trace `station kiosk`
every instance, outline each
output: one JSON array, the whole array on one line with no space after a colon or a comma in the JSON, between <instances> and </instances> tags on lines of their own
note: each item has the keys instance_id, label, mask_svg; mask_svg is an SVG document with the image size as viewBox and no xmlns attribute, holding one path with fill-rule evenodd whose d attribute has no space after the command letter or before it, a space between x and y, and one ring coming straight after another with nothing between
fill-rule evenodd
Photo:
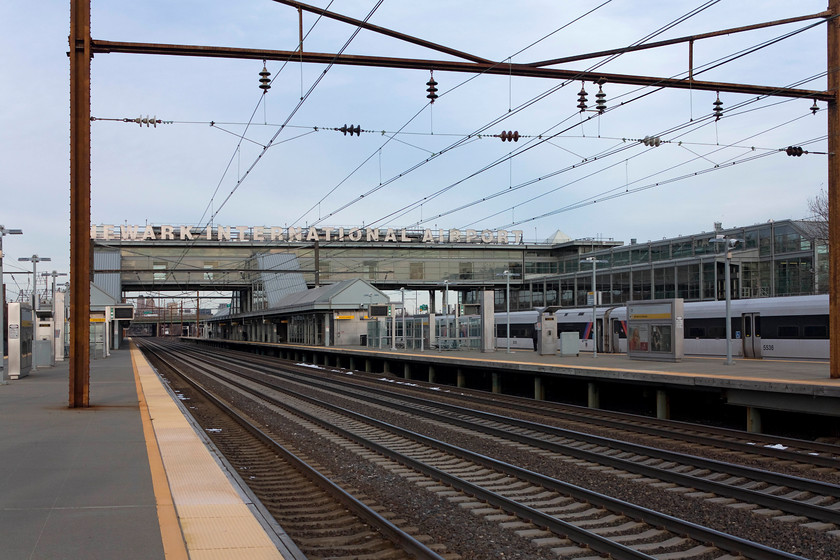
<instances>
[{"instance_id":1,"label":"station kiosk","mask_svg":"<svg viewBox=\"0 0 840 560\"><path fill-rule=\"evenodd\" d=\"M32 350L32 368L35 369L45 367L51 367L55 365L55 330L53 318L38 318L36 323Z\"/></svg>"},{"instance_id":2,"label":"station kiosk","mask_svg":"<svg viewBox=\"0 0 840 560\"><path fill-rule=\"evenodd\" d=\"M27 376L32 368L32 353L34 333L34 314L30 305L26 303L9 303L8 308L8 379L15 380Z\"/></svg>"},{"instance_id":3,"label":"station kiosk","mask_svg":"<svg viewBox=\"0 0 840 560\"><path fill-rule=\"evenodd\" d=\"M540 315L539 322L537 326L537 334L536 339L537 347L536 349L539 355L555 355L557 348L557 323L553 311L543 311Z\"/></svg>"}]
</instances>

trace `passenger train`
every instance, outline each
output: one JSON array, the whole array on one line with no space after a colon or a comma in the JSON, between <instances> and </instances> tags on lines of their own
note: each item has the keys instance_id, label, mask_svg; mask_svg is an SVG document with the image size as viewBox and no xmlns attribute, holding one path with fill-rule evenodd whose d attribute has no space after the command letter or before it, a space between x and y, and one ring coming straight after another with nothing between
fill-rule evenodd
<instances>
[{"instance_id":1,"label":"passenger train","mask_svg":"<svg viewBox=\"0 0 840 560\"><path fill-rule=\"evenodd\" d=\"M731 345L733 357L762 358L829 359L829 295L814 295L732 300L730 309L732 341ZM721 356L726 354L725 301L689 302L684 304L684 355ZM598 352L627 352L627 306L610 307L598 307L596 312ZM579 332L581 351L592 351L592 307L561 309L555 312L557 332ZM510 348L534 350L535 331L539 310L510 312ZM495 318L498 348L508 346L506 313L496 313Z\"/></svg>"}]
</instances>

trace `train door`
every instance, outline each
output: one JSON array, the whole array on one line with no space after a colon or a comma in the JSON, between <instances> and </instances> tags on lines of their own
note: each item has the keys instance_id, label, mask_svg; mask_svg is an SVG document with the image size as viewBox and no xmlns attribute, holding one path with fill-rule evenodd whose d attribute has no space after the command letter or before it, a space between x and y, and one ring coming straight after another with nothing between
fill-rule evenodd
<instances>
[{"instance_id":1,"label":"train door","mask_svg":"<svg viewBox=\"0 0 840 560\"><path fill-rule=\"evenodd\" d=\"M597 337L598 339L594 342L597 346L597 352L604 352L603 343L605 337L604 322L603 318L597 318Z\"/></svg>"},{"instance_id":2,"label":"train door","mask_svg":"<svg viewBox=\"0 0 840 560\"><path fill-rule=\"evenodd\" d=\"M759 313L744 313L742 316L742 338L743 354L745 358L749 358L758 359L762 358L760 315Z\"/></svg>"},{"instance_id":3,"label":"train door","mask_svg":"<svg viewBox=\"0 0 840 560\"><path fill-rule=\"evenodd\" d=\"M609 353L617 353L621 351L619 342L623 335L624 326L621 320L612 315L615 308L609 308L605 310L602 323L599 323L599 330L604 325L604 331L598 331L604 334L599 334L603 342L603 351Z\"/></svg>"}]
</instances>

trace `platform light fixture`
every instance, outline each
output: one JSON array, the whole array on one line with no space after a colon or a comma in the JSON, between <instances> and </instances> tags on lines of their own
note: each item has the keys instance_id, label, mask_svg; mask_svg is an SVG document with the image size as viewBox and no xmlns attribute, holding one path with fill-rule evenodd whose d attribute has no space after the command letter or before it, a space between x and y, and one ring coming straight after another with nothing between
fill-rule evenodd
<instances>
[{"instance_id":1,"label":"platform light fixture","mask_svg":"<svg viewBox=\"0 0 840 560\"><path fill-rule=\"evenodd\" d=\"M51 258L47 257L40 257L36 254L29 257L21 257L17 259L20 261L30 261L33 265L33 282L32 305L33 318L37 313L37 263L51 261Z\"/></svg>"},{"instance_id":2,"label":"platform light fixture","mask_svg":"<svg viewBox=\"0 0 840 560\"><path fill-rule=\"evenodd\" d=\"M0 296L2 296L2 301L0 301L0 384L6 384L5 378L6 374L5 361L5 319L4 315L5 303L5 293L3 279L3 250L2 243L4 235L19 235L24 232L20 229L13 229L0 225Z\"/></svg>"},{"instance_id":3,"label":"platform light fixture","mask_svg":"<svg viewBox=\"0 0 840 560\"><path fill-rule=\"evenodd\" d=\"M588 263L592 263L592 292L593 296L592 305L592 314L593 352L593 358L597 358L597 351L598 335L596 310L597 306L596 272L598 263L607 263L608 261L595 258L597 257L589 257L580 261L581 264Z\"/></svg>"},{"instance_id":4,"label":"platform light fixture","mask_svg":"<svg viewBox=\"0 0 840 560\"><path fill-rule=\"evenodd\" d=\"M68 276L68 273L58 273L55 269L51 272L45 272L41 274L44 277L52 277L51 301L51 305L53 321L56 317L55 294L56 296L56 280L58 276Z\"/></svg>"},{"instance_id":5,"label":"platform light fixture","mask_svg":"<svg viewBox=\"0 0 840 560\"><path fill-rule=\"evenodd\" d=\"M725 318L726 354L725 365L733 365L731 338L731 278L730 280L731 251L744 240L733 238L727 238L725 235L719 234L709 240L710 243L714 243L717 251L717 245L723 244L726 251L725 258L725 271L724 275L725 287Z\"/></svg>"}]
</instances>

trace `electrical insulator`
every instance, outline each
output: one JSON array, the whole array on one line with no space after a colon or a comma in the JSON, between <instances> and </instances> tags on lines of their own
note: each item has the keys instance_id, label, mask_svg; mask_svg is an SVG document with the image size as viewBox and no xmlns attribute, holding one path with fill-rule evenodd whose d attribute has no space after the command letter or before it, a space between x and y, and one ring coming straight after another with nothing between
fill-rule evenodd
<instances>
[{"instance_id":1,"label":"electrical insulator","mask_svg":"<svg viewBox=\"0 0 840 560\"><path fill-rule=\"evenodd\" d=\"M499 136L503 142L507 141L518 142L520 136L518 131L503 131Z\"/></svg>"},{"instance_id":2,"label":"electrical insulator","mask_svg":"<svg viewBox=\"0 0 840 560\"><path fill-rule=\"evenodd\" d=\"M812 114L816 114L819 110L819 107L816 100L814 100L814 102L810 109L812 113Z\"/></svg>"},{"instance_id":3,"label":"electrical insulator","mask_svg":"<svg viewBox=\"0 0 840 560\"><path fill-rule=\"evenodd\" d=\"M789 146L789 147L785 150L788 156L792 156L799 157L804 153L804 151L802 147Z\"/></svg>"},{"instance_id":4,"label":"electrical insulator","mask_svg":"<svg viewBox=\"0 0 840 560\"><path fill-rule=\"evenodd\" d=\"M599 85L599 90L596 96L596 109L599 114L603 114L607 108L605 99L607 95L603 92L601 83Z\"/></svg>"},{"instance_id":5,"label":"electrical insulator","mask_svg":"<svg viewBox=\"0 0 840 560\"><path fill-rule=\"evenodd\" d=\"M587 93L582 85L581 91L579 92L578 97L579 102L577 106L581 113L587 109Z\"/></svg>"},{"instance_id":6,"label":"electrical insulator","mask_svg":"<svg viewBox=\"0 0 840 560\"><path fill-rule=\"evenodd\" d=\"M134 119L123 119L124 121L129 122L133 122L137 123L141 127L145 124L147 127L152 126L156 128L156 125L164 122L155 118L157 117L147 117L149 116L143 117L142 116Z\"/></svg>"},{"instance_id":7,"label":"electrical insulator","mask_svg":"<svg viewBox=\"0 0 840 560\"><path fill-rule=\"evenodd\" d=\"M267 69L264 60L264 65L263 69L259 73L260 77L259 81L260 83L259 88L263 90L264 95L271 87L270 83L271 81L269 77L271 73Z\"/></svg>"},{"instance_id":8,"label":"electrical insulator","mask_svg":"<svg viewBox=\"0 0 840 560\"><path fill-rule=\"evenodd\" d=\"M348 131L351 136L355 135L359 136L361 131L359 124L355 126L351 125L349 127L345 124L341 128L337 129L347 136Z\"/></svg>"},{"instance_id":9,"label":"electrical insulator","mask_svg":"<svg viewBox=\"0 0 840 560\"><path fill-rule=\"evenodd\" d=\"M722 103L719 98L719 93L717 97L713 104L714 108L713 109L713 114L715 117L715 121L720 120L723 114Z\"/></svg>"},{"instance_id":10,"label":"electrical insulator","mask_svg":"<svg viewBox=\"0 0 840 560\"><path fill-rule=\"evenodd\" d=\"M642 141L643 145L656 147L660 146L661 142L661 138L657 136L646 136Z\"/></svg>"},{"instance_id":11,"label":"electrical insulator","mask_svg":"<svg viewBox=\"0 0 840 560\"><path fill-rule=\"evenodd\" d=\"M434 80L432 72L429 80L426 84L427 86L427 91L428 93L426 97L430 100L430 103L434 103L435 99L439 97L436 92L439 90L435 87L439 84Z\"/></svg>"}]
</instances>

